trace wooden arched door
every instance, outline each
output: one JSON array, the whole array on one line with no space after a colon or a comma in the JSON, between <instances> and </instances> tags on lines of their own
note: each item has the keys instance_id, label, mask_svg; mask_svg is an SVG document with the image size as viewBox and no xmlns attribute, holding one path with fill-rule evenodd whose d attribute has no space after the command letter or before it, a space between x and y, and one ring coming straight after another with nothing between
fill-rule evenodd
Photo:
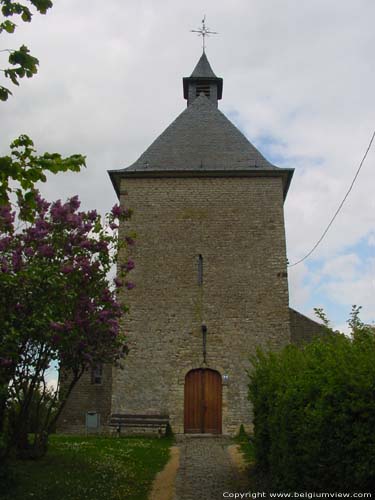
<instances>
[{"instance_id":1,"label":"wooden arched door","mask_svg":"<svg viewBox=\"0 0 375 500\"><path fill-rule=\"evenodd\" d=\"M184 405L184 433L206 433L221 434L222 430L222 384L221 375L216 371L209 369L197 369L189 371L185 378Z\"/></svg>"}]
</instances>

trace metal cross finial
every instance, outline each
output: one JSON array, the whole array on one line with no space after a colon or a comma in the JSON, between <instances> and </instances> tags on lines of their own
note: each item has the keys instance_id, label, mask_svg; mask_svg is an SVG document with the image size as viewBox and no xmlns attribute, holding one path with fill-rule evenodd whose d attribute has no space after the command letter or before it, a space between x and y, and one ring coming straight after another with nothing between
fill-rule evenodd
<instances>
[{"instance_id":1,"label":"metal cross finial","mask_svg":"<svg viewBox=\"0 0 375 500\"><path fill-rule=\"evenodd\" d=\"M210 31L210 29L206 26L205 22L206 20L206 16L204 16L204 18L202 20L202 27L196 30L191 30L191 32L199 33L198 34L198 36L202 36L202 44L203 52L205 52L205 37L210 35L213 34L218 34L218 32Z\"/></svg>"}]
</instances>

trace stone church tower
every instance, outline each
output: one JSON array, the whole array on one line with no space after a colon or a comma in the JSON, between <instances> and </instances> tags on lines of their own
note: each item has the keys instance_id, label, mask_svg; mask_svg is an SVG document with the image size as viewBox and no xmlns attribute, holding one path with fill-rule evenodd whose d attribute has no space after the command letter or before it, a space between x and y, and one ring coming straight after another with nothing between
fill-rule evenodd
<instances>
[{"instance_id":1,"label":"stone church tower","mask_svg":"<svg viewBox=\"0 0 375 500\"><path fill-rule=\"evenodd\" d=\"M109 172L121 201L135 211L130 224L137 234L137 243L132 257L137 265L131 276L137 287L125 296L130 308L130 315L125 326L130 350L123 370L113 372L112 414L168 414L174 432L193 430L230 433L238 431L240 424L251 424L252 416L247 394L249 355L255 352L256 346L279 348L290 342L290 335L283 204L293 172L289 169L280 169L268 162L218 108L218 101L222 98L223 80L215 75L204 52L191 76L182 80L187 107L141 156L134 164L123 170Z\"/></svg>"},{"instance_id":2,"label":"stone church tower","mask_svg":"<svg viewBox=\"0 0 375 500\"><path fill-rule=\"evenodd\" d=\"M79 429L84 423L84 412L95 411L101 413L101 423L121 424L134 431L168 419L174 432L236 434L241 424L251 429L252 413L248 397L249 357L258 346L277 350L291 342L309 338L316 323L289 309L283 205L294 169L279 168L270 163L226 117L217 107L223 92L223 79L216 76L204 52L191 75L183 79L183 93L188 106L133 164L127 168L108 172L121 203L134 210L128 226L138 234L131 255L136 264L131 277L137 286L123 297L130 309L123 326L127 335L129 350L123 369L105 367L97 385L87 375L73 393L61 420L61 429Z\"/></svg>"}]
</instances>

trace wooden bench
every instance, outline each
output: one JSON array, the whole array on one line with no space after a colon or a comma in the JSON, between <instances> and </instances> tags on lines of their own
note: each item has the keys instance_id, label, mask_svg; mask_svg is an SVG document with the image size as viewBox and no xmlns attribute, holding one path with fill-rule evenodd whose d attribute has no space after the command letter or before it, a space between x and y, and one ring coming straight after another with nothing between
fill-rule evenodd
<instances>
[{"instance_id":1,"label":"wooden bench","mask_svg":"<svg viewBox=\"0 0 375 500\"><path fill-rule=\"evenodd\" d=\"M123 430L126 433L138 433L157 433L160 435L165 434L167 424L169 423L169 416L165 415L160 415L122 414L111 414L109 425L119 436Z\"/></svg>"}]
</instances>

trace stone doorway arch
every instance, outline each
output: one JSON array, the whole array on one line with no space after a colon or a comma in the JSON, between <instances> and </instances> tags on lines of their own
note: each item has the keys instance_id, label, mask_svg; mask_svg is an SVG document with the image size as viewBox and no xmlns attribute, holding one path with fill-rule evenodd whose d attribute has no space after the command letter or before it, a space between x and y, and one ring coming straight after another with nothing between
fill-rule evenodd
<instances>
[{"instance_id":1,"label":"stone doorway arch","mask_svg":"<svg viewBox=\"0 0 375 500\"><path fill-rule=\"evenodd\" d=\"M185 375L184 396L184 433L199 433L222 434L222 381L220 373L214 370L206 368L192 369Z\"/></svg>"}]
</instances>

